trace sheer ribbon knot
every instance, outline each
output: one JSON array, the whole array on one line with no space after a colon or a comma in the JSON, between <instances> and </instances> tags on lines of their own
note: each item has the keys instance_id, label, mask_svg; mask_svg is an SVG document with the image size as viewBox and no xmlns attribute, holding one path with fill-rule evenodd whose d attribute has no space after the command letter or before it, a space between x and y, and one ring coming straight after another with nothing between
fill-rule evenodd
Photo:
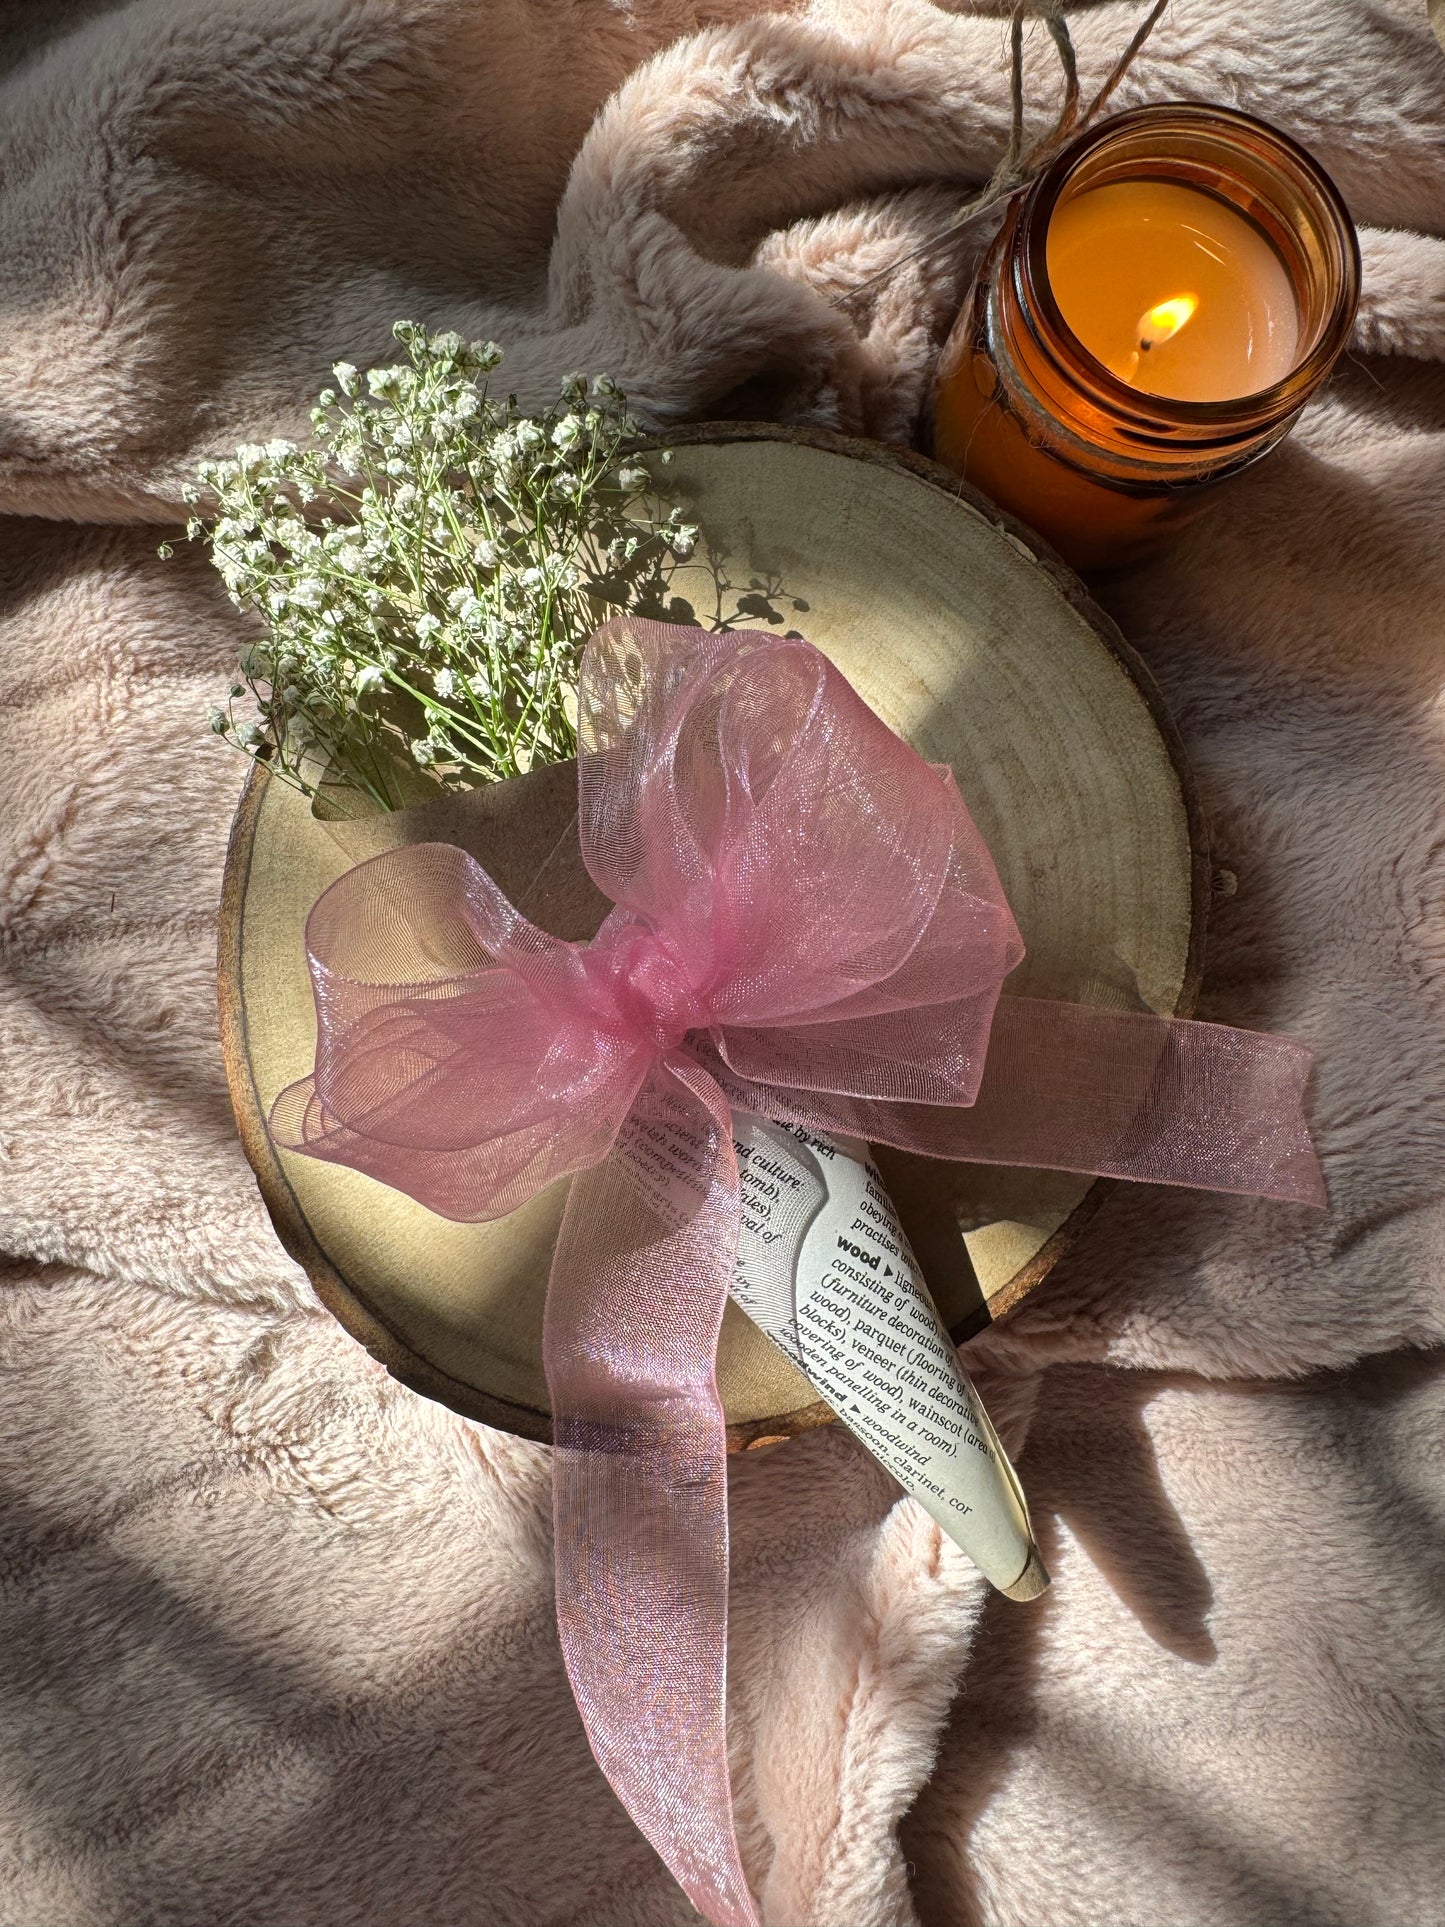
<instances>
[{"instance_id":1,"label":"sheer ribbon knot","mask_svg":"<svg viewBox=\"0 0 1445 1927\"><path fill-rule=\"evenodd\" d=\"M877 719L823 655L801 640L747 632L719 636L619 619L587 645L579 685L579 839L589 873L615 906L590 944L568 944L527 923L475 861L446 845L409 846L356 867L318 899L306 930L319 1025L315 1072L276 1100L271 1129L281 1144L370 1173L453 1219L496 1219L571 1175L548 1291L543 1352L553 1413L557 1612L568 1672L598 1764L699 1910L720 1927L758 1927L735 1835L724 1722L727 1576L726 1430L714 1376L715 1345L737 1253L739 1196L730 1102L790 1123L944 1157L1101 1173L1323 1203L1322 1180L1302 1112L1310 1056L1292 1041L1210 1025L999 995L1024 950L988 852L947 770L928 765Z\"/></svg>"},{"instance_id":2,"label":"sheer ribbon knot","mask_svg":"<svg viewBox=\"0 0 1445 1927\"><path fill-rule=\"evenodd\" d=\"M679 1047L690 1031L709 1027L708 1007L689 978L687 963L663 935L638 922L628 922L584 953L584 968L597 988L620 1033L633 1037L659 1056Z\"/></svg>"}]
</instances>

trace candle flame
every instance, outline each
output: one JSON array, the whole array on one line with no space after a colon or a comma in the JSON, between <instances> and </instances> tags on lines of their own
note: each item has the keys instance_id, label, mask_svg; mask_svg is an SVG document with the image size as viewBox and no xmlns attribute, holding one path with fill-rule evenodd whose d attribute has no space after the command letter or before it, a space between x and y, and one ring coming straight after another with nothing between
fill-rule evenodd
<instances>
[{"instance_id":1,"label":"candle flame","mask_svg":"<svg viewBox=\"0 0 1445 1927\"><path fill-rule=\"evenodd\" d=\"M1169 340L1190 320L1199 305L1197 297L1191 294L1184 294L1160 303L1150 309L1141 317L1138 327L1140 351L1147 351Z\"/></svg>"}]
</instances>

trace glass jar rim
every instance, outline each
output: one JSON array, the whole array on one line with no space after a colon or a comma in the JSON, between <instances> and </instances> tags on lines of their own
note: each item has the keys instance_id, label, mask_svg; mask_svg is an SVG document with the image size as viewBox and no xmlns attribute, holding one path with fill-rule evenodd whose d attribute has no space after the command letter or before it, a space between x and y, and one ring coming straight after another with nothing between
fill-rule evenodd
<instances>
[{"instance_id":1,"label":"glass jar rim","mask_svg":"<svg viewBox=\"0 0 1445 1927\"><path fill-rule=\"evenodd\" d=\"M1360 257L1355 226L1339 190L1318 162L1299 144L1269 124L1239 110L1186 101L1151 104L1116 115L1077 137L1051 162L1024 197L1019 217L1017 257L1024 286L1020 289L1035 338L1069 377L1085 376L1100 399L1136 419L1143 415L1162 427L1211 429L1282 419L1303 402L1336 360L1352 330L1359 295ZM1220 132L1235 129L1270 148L1304 191L1323 241L1334 241L1343 285L1318 338L1305 357L1276 382L1241 396L1211 401L1191 401L1147 393L1121 380L1078 338L1063 317L1048 277L1046 248L1049 226L1057 204L1083 162L1104 146L1150 123Z\"/></svg>"}]
</instances>

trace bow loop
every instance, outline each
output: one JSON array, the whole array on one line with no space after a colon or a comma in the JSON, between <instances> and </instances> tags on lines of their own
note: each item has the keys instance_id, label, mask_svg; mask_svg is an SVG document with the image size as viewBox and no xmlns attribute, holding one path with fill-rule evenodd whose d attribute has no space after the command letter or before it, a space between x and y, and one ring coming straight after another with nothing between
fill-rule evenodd
<instances>
[{"instance_id":1,"label":"bow loop","mask_svg":"<svg viewBox=\"0 0 1445 1927\"><path fill-rule=\"evenodd\" d=\"M584 657L579 700L579 832L584 862L608 897L668 936L691 983L706 984L714 1023L749 1028L815 1023L976 996L1011 970L1023 952L987 848L966 814L949 771L924 764L864 703L824 655L800 638L687 631L620 619L597 633Z\"/></svg>"},{"instance_id":2,"label":"bow loop","mask_svg":"<svg viewBox=\"0 0 1445 1927\"><path fill-rule=\"evenodd\" d=\"M560 941L526 921L470 855L447 844L422 844L386 852L346 872L315 902L307 921L307 948L318 1018L314 1073L280 1093L270 1123L278 1141L379 1177L446 1217L474 1221L506 1216L556 1179L605 1158L646 1074L650 1053L635 1036L597 1021L581 947Z\"/></svg>"}]
</instances>

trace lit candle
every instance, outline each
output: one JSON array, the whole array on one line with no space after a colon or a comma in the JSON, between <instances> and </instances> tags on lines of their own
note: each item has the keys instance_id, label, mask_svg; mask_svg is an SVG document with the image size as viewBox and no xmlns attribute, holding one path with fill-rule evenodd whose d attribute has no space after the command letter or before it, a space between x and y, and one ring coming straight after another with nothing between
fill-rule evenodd
<instances>
[{"instance_id":1,"label":"lit candle","mask_svg":"<svg viewBox=\"0 0 1445 1927\"><path fill-rule=\"evenodd\" d=\"M1277 251L1254 222L1211 194L1167 180L1133 179L1097 187L1061 203L1050 222L1046 242L1049 282L1063 319L1084 346L1118 378L1150 394L1190 401L1221 401L1252 394L1284 378L1296 363L1301 320L1290 277Z\"/></svg>"},{"instance_id":2,"label":"lit candle","mask_svg":"<svg viewBox=\"0 0 1445 1927\"><path fill-rule=\"evenodd\" d=\"M1054 162L1005 221L945 348L932 401L936 457L1045 536L1076 566L1095 568L1130 558L1198 510L1204 489L1246 466L1282 438L1349 338L1358 291L1358 250L1349 216L1328 178L1295 144L1247 115L1180 103L1128 113L1084 135Z\"/></svg>"}]
</instances>

